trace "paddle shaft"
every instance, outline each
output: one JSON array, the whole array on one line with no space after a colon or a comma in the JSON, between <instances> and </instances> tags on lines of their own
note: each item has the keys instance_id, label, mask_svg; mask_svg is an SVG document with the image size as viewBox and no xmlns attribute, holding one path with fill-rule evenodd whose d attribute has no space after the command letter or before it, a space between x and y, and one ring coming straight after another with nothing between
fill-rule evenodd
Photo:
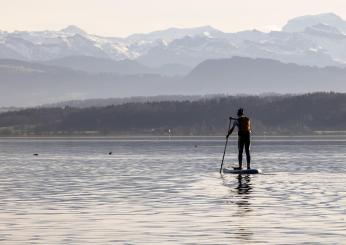
<instances>
[{"instance_id":1,"label":"paddle shaft","mask_svg":"<svg viewBox=\"0 0 346 245\"><path fill-rule=\"evenodd\" d=\"M220 169L220 174L222 171L224 160L225 155L228 142L228 137L226 137L226 140L223 154L222 161ZM231 127L231 118L229 121L229 125L227 133L228 133Z\"/></svg>"}]
</instances>

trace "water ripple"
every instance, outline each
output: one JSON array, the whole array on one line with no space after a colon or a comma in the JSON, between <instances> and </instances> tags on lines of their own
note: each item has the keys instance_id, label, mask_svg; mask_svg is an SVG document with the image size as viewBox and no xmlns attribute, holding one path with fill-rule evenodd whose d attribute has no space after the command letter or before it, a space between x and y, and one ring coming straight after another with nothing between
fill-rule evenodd
<instances>
[{"instance_id":1,"label":"water ripple","mask_svg":"<svg viewBox=\"0 0 346 245\"><path fill-rule=\"evenodd\" d=\"M346 210L345 185L346 140L314 140L294 141L285 139L259 140L253 144L253 165L264 170L265 174L249 176L219 175L218 170L224 145L221 140L196 139L171 141L167 140L141 140L75 139L0 139L0 242L6 244L200 244L340 244L346 240L345 223ZM236 163L236 148L231 143L226 159L228 163Z\"/></svg>"}]
</instances>

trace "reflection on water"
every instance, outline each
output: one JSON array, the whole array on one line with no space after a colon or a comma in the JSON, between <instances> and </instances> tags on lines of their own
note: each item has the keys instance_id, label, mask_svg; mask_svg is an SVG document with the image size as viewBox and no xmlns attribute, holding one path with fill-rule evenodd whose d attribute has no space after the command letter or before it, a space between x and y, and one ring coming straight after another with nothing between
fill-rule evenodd
<instances>
[{"instance_id":1,"label":"reflection on water","mask_svg":"<svg viewBox=\"0 0 346 245\"><path fill-rule=\"evenodd\" d=\"M309 139L295 140L275 138L275 141L255 140L253 145L254 167L264 170L264 175L222 175L218 174L224 143L223 138L188 138L167 140L159 139L63 139L0 139L0 242L7 244L174 244L306 244L312 242L318 244L342 244L345 239L345 183L346 141L339 137L335 139ZM226 159L230 166L236 162L236 146L231 144Z\"/></svg>"},{"instance_id":2,"label":"reflection on water","mask_svg":"<svg viewBox=\"0 0 346 245\"><path fill-rule=\"evenodd\" d=\"M239 195L239 200L234 203L237 205L237 210L236 215L243 218L241 219L245 221L246 221L246 217L250 217L249 218L248 222L251 222L251 219L250 214L252 211L250 199L251 199L251 188L252 190L251 181L251 176L249 175L237 175L236 177L238 185L235 189ZM239 228L235 231L235 237L237 240L244 241L250 241L253 234L251 230L247 225L246 222L242 222L239 224Z\"/></svg>"},{"instance_id":3,"label":"reflection on water","mask_svg":"<svg viewBox=\"0 0 346 245\"><path fill-rule=\"evenodd\" d=\"M248 194L252 188L251 185L250 181L251 179L250 175L244 175L246 176L240 175L237 176L238 184L238 185L236 189L238 190L238 194Z\"/></svg>"}]
</instances>

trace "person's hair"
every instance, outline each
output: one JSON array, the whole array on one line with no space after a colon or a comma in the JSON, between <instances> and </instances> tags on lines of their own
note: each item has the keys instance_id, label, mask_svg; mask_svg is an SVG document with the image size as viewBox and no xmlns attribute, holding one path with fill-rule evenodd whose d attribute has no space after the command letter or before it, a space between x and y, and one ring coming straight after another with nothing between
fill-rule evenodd
<instances>
[{"instance_id":1,"label":"person's hair","mask_svg":"<svg viewBox=\"0 0 346 245\"><path fill-rule=\"evenodd\" d=\"M237 112L238 117L239 116L242 116L244 114L243 109L244 108L239 108Z\"/></svg>"}]
</instances>

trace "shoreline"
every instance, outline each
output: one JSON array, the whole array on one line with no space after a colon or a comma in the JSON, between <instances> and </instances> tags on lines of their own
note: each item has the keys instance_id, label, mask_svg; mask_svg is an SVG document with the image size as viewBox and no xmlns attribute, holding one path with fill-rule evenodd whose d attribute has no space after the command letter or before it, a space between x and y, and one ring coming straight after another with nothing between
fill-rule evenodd
<instances>
[{"instance_id":1,"label":"shoreline","mask_svg":"<svg viewBox=\"0 0 346 245\"><path fill-rule=\"evenodd\" d=\"M205 135L207 136L200 135L196 136L182 135L173 136L137 135L112 135L108 136L104 135L97 135L93 136L83 135L63 135L65 136L57 135L48 135L50 136L42 135L33 135L27 136L0 136L0 140L3 139L87 139L92 140L103 139L108 140L149 140L166 141L189 140L194 140L211 141L209 140L225 141L225 135ZM324 139L346 139L346 135L321 135L311 134L309 135L255 135L251 136L252 140L256 141L263 140L289 140ZM237 140L237 136L233 135L228 139L231 141Z\"/></svg>"}]
</instances>

